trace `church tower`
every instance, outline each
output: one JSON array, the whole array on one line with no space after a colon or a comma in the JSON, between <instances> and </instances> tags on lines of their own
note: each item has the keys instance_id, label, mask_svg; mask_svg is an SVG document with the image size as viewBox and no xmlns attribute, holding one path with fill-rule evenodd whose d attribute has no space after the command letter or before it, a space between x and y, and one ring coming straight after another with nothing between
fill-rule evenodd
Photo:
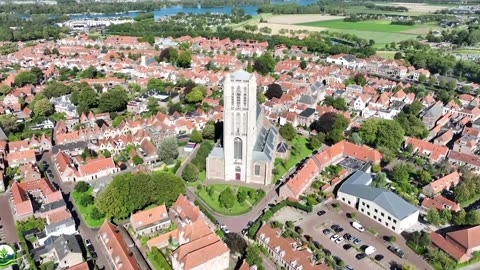
<instances>
[{"instance_id":1,"label":"church tower","mask_svg":"<svg viewBox=\"0 0 480 270\"><path fill-rule=\"evenodd\" d=\"M239 181L250 182L252 174L253 152L258 133L257 128L257 86L255 76L243 70L239 70L226 76L224 83L224 114L223 137L224 159L224 172L226 181Z\"/></svg>"}]
</instances>

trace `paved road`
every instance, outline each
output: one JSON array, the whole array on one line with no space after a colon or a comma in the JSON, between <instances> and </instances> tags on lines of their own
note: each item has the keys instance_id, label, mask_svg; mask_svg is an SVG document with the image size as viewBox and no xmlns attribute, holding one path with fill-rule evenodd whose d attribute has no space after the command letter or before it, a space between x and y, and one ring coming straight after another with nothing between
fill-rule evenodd
<instances>
[{"instance_id":1,"label":"paved road","mask_svg":"<svg viewBox=\"0 0 480 270\"><path fill-rule=\"evenodd\" d=\"M16 230L16 225L15 220L13 216L12 210L9 203L9 199L10 193L8 189L4 194L0 195L0 225L4 226L0 231L0 235L2 231L4 235L1 235L0 242L1 243L5 242L9 244L12 244L19 241L19 239Z\"/></svg>"},{"instance_id":2,"label":"paved road","mask_svg":"<svg viewBox=\"0 0 480 270\"><path fill-rule=\"evenodd\" d=\"M98 229L89 228L86 224L82 217L80 213L76 208L71 199L70 194L74 187L74 183L65 183L60 180L58 173L55 167L51 158L52 156L52 152L45 152L41 160L45 160L48 164L48 168L53 172L54 176L50 181L59 187L62 192L65 201L68 207L72 214L75 219L78 226L77 230L79 231L83 239L90 239L93 245L98 257L95 263L101 269L108 270L112 269L108 262L109 261L104 249L103 248L97 237Z\"/></svg>"}]
</instances>

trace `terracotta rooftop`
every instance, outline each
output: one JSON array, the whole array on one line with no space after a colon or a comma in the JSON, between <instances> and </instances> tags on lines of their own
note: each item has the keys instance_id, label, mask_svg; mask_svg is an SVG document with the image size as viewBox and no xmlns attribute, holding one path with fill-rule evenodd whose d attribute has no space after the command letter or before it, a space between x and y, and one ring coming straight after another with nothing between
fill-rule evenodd
<instances>
[{"instance_id":1,"label":"terracotta rooftop","mask_svg":"<svg viewBox=\"0 0 480 270\"><path fill-rule=\"evenodd\" d=\"M140 266L127 245L120 232L111 222L105 221L98 233L100 238L106 246L107 252L108 250L108 255L118 270L141 270Z\"/></svg>"},{"instance_id":2,"label":"terracotta rooftop","mask_svg":"<svg viewBox=\"0 0 480 270\"><path fill-rule=\"evenodd\" d=\"M441 195L438 195L433 198L425 198L422 202L422 206L427 208L430 209L435 209L439 211L443 209L448 209L452 211L457 212L461 210L461 208L459 204L452 201L448 199Z\"/></svg>"},{"instance_id":3,"label":"terracotta rooftop","mask_svg":"<svg viewBox=\"0 0 480 270\"><path fill-rule=\"evenodd\" d=\"M446 146L438 145L412 137L408 137L405 141L405 145L412 144L414 150L426 155L429 155L430 159L431 159L435 161L439 161L442 157L446 157L449 150Z\"/></svg>"},{"instance_id":4,"label":"terracotta rooftop","mask_svg":"<svg viewBox=\"0 0 480 270\"><path fill-rule=\"evenodd\" d=\"M158 206L150 209L138 212L132 215L131 219L131 223L132 227L136 230L140 228L155 224L160 222L164 220L168 220L169 219L167 211L167 210L164 203L163 205Z\"/></svg>"}]
</instances>

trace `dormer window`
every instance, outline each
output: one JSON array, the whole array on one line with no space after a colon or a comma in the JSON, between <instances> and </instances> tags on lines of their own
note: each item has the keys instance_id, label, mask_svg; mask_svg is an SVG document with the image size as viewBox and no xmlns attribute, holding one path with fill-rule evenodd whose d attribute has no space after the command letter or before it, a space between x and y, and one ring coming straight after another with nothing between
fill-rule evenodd
<instances>
[{"instance_id":1,"label":"dormer window","mask_svg":"<svg viewBox=\"0 0 480 270\"><path fill-rule=\"evenodd\" d=\"M265 234L263 233L260 235L260 239L263 240L264 240L265 236Z\"/></svg>"},{"instance_id":2,"label":"dormer window","mask_svg":"<svg viewBox=\"0 0 480 270\"><path fill-rule=\"evenodd\" d=\"M276 247L274 248L276 249L274 249L276 253L279 253L280 251L280 247L278 246Z\"/></svg>"},{"instance_id":3,"label":"dormer window","mask_svg":"<svg viewBox=\"0 0 480 270\"><path fill-rule=\"evenodd\" d=\"M295 267L297 265L297 261L296 260L292 260L294 261L290 261L292 262L290 263L292 267Z\"/></svg>"}]
</instances>

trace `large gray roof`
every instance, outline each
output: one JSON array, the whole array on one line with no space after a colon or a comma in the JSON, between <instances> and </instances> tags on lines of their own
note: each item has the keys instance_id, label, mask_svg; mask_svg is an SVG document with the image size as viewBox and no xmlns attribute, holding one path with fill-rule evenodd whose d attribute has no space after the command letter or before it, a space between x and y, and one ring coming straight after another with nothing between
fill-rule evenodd
<instances>
[{"instance_id":1,"label":"large gray roof","mask_svg":"<svg viewBox=\"0 0 480 270\"><path fill-rule=\"evenodd\" d=\"M232 73L231 74L231 80L235 80L248 81L252 78L253 74L246 72L248 71L242 70L241 69L236 71Z\"/></svg>"},{"instance_id":2,"label":"large gray roof","mask_svg":"<svg viewBox=\"0 0 480 270\"><path fill-rule=\"evenodd\" d=\"M405 218L418 211L418 208L407 202L402 198L396 194L390 191L369 186L371 182L372 178L371 174L365 173L361 171L357 171L345 181L338 191L344 193L366 200L374 202L397 219L402 220Z\"/></svg>"},{"instance_id":3,"label":"large gray roof","mask_svg":"<svg viewBox=\"0 0 480 270\"><path fill-rule=\"evenodd\" d=\"M54 248L56 252L59 259L59 260L63 260L64 257L71 253L81 253L81 249L79 244L75 236L71 235L61 235L61 236L54 240Z\"/></svg>"}]
</instances>

